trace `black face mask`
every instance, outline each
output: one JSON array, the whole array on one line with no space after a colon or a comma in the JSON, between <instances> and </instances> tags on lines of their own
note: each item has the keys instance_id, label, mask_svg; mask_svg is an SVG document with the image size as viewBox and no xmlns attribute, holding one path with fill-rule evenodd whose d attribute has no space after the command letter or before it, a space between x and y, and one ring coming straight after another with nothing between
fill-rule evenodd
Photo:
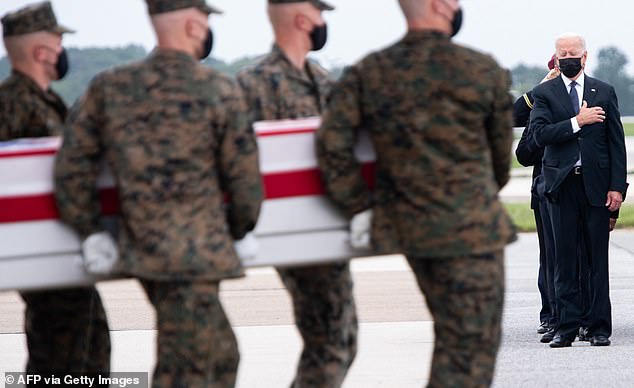
<instances>
[{"instance_id":1,"label":"black face mask","mask_svg":"<svg viewBox=\"0 0 634 388\"><path fill-rule=\"evenodd\" d=\"M199 58L201 60L203 60L208 57L212 50L213 46L213 33L211 29L209 27L207 36L203 44L202 48L202 52Z\"/></svg>"},{"instance_id":2,"label":"black face mask","mask_svg":"<svg viewBox=\"0 0 634 388\"><path fill-rule=\"evenodd\" d=\"M67 54L65 49L62 49L61 53L59 54L58 59L56 65L56 71L58 76L57 80L60 80L64 78L67 73L69 69L69 63Z\"/></svg>"},{"instance_id":3,"label":"black face mask","mask_svg":"<svg viewBox=\"0 0 634 388\"><path fill-rule=\"evenodd\" d=\"M451 37L457 35L460 30L462 26L463 20L463 12L462 8L459 8L455 13L452 22L452 30Z\"/></svg>"},{"instance_id":4,"label":"black face mask","mask_svg":"<svg viewBox=\"0 0 634 388\"><path fill-rule=\"evenodd\" d=\"M324 23L323 25L317 26L314 27L310 34L310 37L312 46L311 51L317 51L323 48L327 41L327 24Z\"/></svg>"},{"instance_id":5,"label":"black face mask","mask_svg":"<svg viewBox=\"0 0 634 388\"><path fill-rule=\"evenodd\" d=\"M579 74L582 69L581 58L566 58L564 59L559 59L559 67L562 73L568 78L572 78Z\"/></svg>"}]
</instances>

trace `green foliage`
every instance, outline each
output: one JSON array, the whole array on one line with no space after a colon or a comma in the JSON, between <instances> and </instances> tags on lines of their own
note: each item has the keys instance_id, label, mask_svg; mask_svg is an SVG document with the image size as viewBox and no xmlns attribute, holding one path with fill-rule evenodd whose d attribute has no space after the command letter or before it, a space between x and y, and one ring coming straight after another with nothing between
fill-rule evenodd
<instances>
[{"instance_id":1,"label":"green foliage","mask_svg":"<svg viewBox=\"0 0 634 388\"><path fill-rule=\"evenodd\" d=\"M512 77L512 88L517 97L533 89L545 76L548 72L548 68L545 66L530 66L521 64L511 69Z\"/></svg>"}]
</instances>

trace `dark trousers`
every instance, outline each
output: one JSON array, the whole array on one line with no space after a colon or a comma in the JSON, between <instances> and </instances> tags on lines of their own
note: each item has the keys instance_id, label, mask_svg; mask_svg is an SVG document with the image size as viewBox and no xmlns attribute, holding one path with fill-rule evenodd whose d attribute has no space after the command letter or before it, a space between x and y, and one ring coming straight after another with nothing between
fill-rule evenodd
<instances>
[{"instance_id":1,"label":"dark trousers","mask_svg":"<svg viewBox=\"0 0 634 388\"><path fill-rule=\"evenodd\" d=\"M77 288L22 292L20 294L26 305L25 316L25 332L29 354L25 372L31 374L55 374L59 375L89 373L101 373L109 375L111 348L107 318L99 294L95 287L81 287Z\"/></svg>"},{"instance_id":2,"label":"dark trousers","mask_svg":"<svg viewBox=\"0 0 634 388\"><path fill-rule=\"evenodd\" d=\"M555 283L556 303L559 315L558 333L569 340L574 338L583 322L583 309L581 297L580 276L586 271L580 265L578 251L581 237L585 243L590 301L587 322L589 336L601 335L609 337L612 331L611 318L611 307L609 295L609 282L608 265L609 211L604 207L594 207L589 205L585 192L582 175L571 174L562 182L557 200L549 204L551 218L555 239Z\"/></svg>"},{"instance_id":3,"label":"dark trousers","mask_svg":"<svg viewBox=\"0 0 634 388\"><path fill-rule=\"evenodd\" d=\"M547 201L544 199L538 202L538 206L534 210L534 214L540 250L539 257L538 288L540 293L542 305L540 313L540 322L553 326L557 326L557 315L554 284L554 240L552 226L548 209Z\"/></svg>"}]
</instances>

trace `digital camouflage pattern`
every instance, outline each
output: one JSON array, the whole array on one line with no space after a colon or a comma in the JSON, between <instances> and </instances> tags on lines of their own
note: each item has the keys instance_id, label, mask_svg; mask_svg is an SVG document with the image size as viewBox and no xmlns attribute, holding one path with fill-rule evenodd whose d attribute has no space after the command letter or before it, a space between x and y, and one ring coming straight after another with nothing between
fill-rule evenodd
<instances>
[{"instance_id":1,"label":"digital camouflage pattern","mask_svg":"<svg viewBox=\"0 0 634 388\"><path fill-rule=\"evenodd\" d=\"M320 0L268 0L269 5L270 4L286 4L304 2L308 2L315 6L317 8L323 11L329 10L327 11L333 10L336 8L330 4Z\"/></svg>"},{"instance_id":2,"label":"digital camouflage pattern","mask_svg":"<svg viewBox=\"0 0 634 388\"><path fill-rule=\"evenodd\" d=\"M222 12L216 8L207 4L205 0L146 0L148 11L150 15L165 13L187 8L197 8L207 14L221 14Z\"/></svg>"},{"instance_id":3,"label":"digital camouflage pattern","mask_svg":"<svg viewBox=\"0 0 634 388\"><path fill-rule=\"evenodd\" d=\"M435 343L428 388L458 387L489 387L494 375L495 361L501 338L501 325L504 297L504 262L503 249L489 254L481 255L472 255L447 259L431 259L424 257L408 257L408 261L415 274L419 287L424 293L427 305L434 319Z\"/></svg>"},{"instance_id":4,"label":"digital camouflage pattern","mask_svg":"<svg viewBox=\"0 0 634 388\"><path fill-rule=\"evenodd\" d=\"M292 299L296 324L304 343L303 348L292 387L340 387L355 357L357 349L357 315L352 291L353 285L348 262L335 264L284 269L277 270ZM295 68L278 46L274 45L271 53L254 66L240 73L237 78L244 91L249 109L248 115L250 123L263 120L295 119L321 115L332 83L325 70L313 63L306 62L305 72Z\"/></svg>"},{"instance_id":5,"label":"digital camouflage pattern","mask_svg":"<svg viewBox=\"0 0 634 388\"><path fill-rule=\"evenodd\" d=\"M372 236L374 248L380 252L402 252L408 255L431 257L451 257L490 252L501 249L515 238L514 226L498 198L498 192L509 180L512 134L512 99L508 92L510 84L509 73L503 70L489 57L454 44L443 34L423 31L408 33L401 41L386 49L370 55L354 66L347 69L331 94L321 128L317 136L318 159L328 193L349 217L369 208L374 208ZM352 151L359 130L367 130L377 154L375 191L371 194L361 176L360 167Z\"/></svg>"},{"instance_id":6,"label":"digital camouflage pattern","mask_svg":"<svg viewBox=\"0 0 634 388\"><path fill-rule=\"evenodd\" d=\"M10 76L0 84L0 142L18 138L55 136L61 134L63 130L63 125L67 112L66 106L60 96L50 89L46 91L42 90L30 77L14 70Z\"/></svg>"},{"instance_id":7,"label":"digital camouflage pattern","mask_svg":"<svg viewBox=\"0 0 634 388\"><path fill-rule=\"evenodd\" d=\"M263 195L255 137L246 120L244 101L238 87L228 78L201 64L185 53L157 48L146 60L103 73L94 79L85 95L72 110L55 165L56 198L61 217L84 237L100 230L99 223L100 210L95 183L102 158L110 166L118 189L121 221L120 234L121 272L145 279L180 281L199 279L213 280L242 275L242 268L233 248L233 241L242 238L255 227ZM225 193L230 200L224 204Z\"/></svg>"},{"instance_id":8,"label":"digital camouflage pattern","mask_svg":"<svg viewBox=\"0 0 634 388\"><path fill-rule=\"evenodd\" d=\"M25 315L25 330L29 355L26 368L27 373L53 373L60 374L93 372L108 373L110 369L110 343L107 319L97 290L93 287L23 292L19 293L26 304ZM40 137L58 135L65 119L67 110L61 98L51 90L43 91L30 77L16 71L0 85L0 142L25 137Z\"/></svg>"},{"instance_id":9,"label":"digital camouflage pattern","mask_svg":"<svg viewBox=\"0 0 634 388\"><path fill-rule=\"evenodd\" d=\"M292 299L295 322L304 344L293 382L290 388L319 387L340 387L357 353L357 340L358 324L353 292L353 282L348 262L336 264L278 269L279 274Z\"/></svg>"},{"instance_id":10,"label":"digital camouflage pattern","mask_svg":"<svg viewBox=\"0 0 634 388\"><path fill-rule=\"evenodd\" d=\"M229 387L234 385L239 357L235 337L218 300L218 283L220 279L242 275L243 271L233 247L233 241L242 238L255 227L263 196L255 137L246 120L246 109L241 91L233 81L210 68L203 66L184 52L156 48L146 60L103 73L95 78L85 95L72 110L55 166L56 194L60 215L84 237L98 230L99 207L95 183L101 159L110 166L119 192L121 228L120 238L121 270L142 280L147 294L157 312L157 364L152 387Z\"/></svg>"},{"instance_id":11,"label":"digital camouflage pattern","mask_svg":"<svg viewBox=\"0 0 634 388\"><path fill-rule=\"evenodd\" d=\"M59 25L57 21L50 2L46 1L41 3L30 5L14 12L8 13L2 17L3 35L5 38L27 34L40 31L46 31L57 34L70 33L75 32L67 27Z\"/></svg>"},{"instance_id":12,"label":"digital camouflage pattern","mask_svg":"<svg viewBox=\"0 0 634 388\"><path fill-rule=\"evenodd\" d=\"M369 208L373 209L372 243L377 251L405 253L433 317L436 334L429 387L488 387L492 379L500 337L501 316L504 293L503 247L515 238L514 227L498 199L498 192L509 179L512 134L510 86L508 72L502 70L491 58L452 43L446 35L429 31L410 31L402 40L384 50L372 54L345 71L341 79L333 88L317 139L318 160L328 192L349 217ZM376 153L376 185L371 195L361 176L359 163L354 159L353 148L359 130L368 131Z\"/></svg>"},{"instance_id":13,"label":"digital camouflage pattern","mask_svg":"<svg viewBox=\"0 0 634 388\"><path fill-rule=\"evenodd\" d=\"M305 71L297 69L288 59L278 45L274 45L271 52L257 64L239 73L237 79L244 92L249 109L248 117L251 124L257 121L268 120L293 119L320 116L326 104L326 98L332 86L332 81L324 69L311 61L307 61Z\"/></svg>"},{"instance_id":14,"label":"digital camouflage pattern","mask_svg":"<svg viewBox=\"0 0 634 388\"><path fill-rule=\"evenodd\" d=\"M158 358L153 377L153 388L194 387L217 388L234 387L239 363L239 354L237 341L219 299L219 285L216 281L172 282L160 282L144 280L142 284L159 317L157 321L159 352L163 356Z\"/></svg>"}]
</instances>

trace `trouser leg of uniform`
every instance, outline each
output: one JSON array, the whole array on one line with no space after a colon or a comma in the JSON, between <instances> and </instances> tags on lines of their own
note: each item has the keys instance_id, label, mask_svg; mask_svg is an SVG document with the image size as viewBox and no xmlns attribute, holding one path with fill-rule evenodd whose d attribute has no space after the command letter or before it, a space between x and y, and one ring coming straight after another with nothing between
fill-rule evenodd
<instances>
[{"instance_id":1,"label":"trouser leg of uniform","mask_svg":"<svg viewBox=\"0 0 634 388\"><path fill-rule=\"evenodd\" d=\"M550 324L554 320L553 309L551 305L551 298L549 294L547 252L546 253L544 224L540 208L536 207L534 210L534 217L535 219L539 245L539 258L538 281L538 288L540 295L542 307L539 314L540 322Z\"/></svg>"},{"instance_id":2,"label":"trouser leg of uniform","mask_svg":"<svg viewBox=\"0 0 634 388\"><path fill-rule=\"evenodd\" d=\"M358 326L353 293L353 283L348 263L285 269L277 270L292 299L296 324L304 344L294 380L291 386L295 388L316 387L340 387L355 357L357 349L357 334Z\"/></svg>"},{"instance_id":3,"label":"trouser leg of uniform","mask_svg":"<svg viewBox=\"0 0 634 388\"><path fill-rule=\"evenodd\" d=\"M538 205L540 209L540 217L542 225L542 234L544 255L543 260L543 264L545 267L545 282L547 293L549 300L549 305L551 309L551 319L548 323L553 327L558 326L558 312L555 288L555 245L553 228L548 207L547 200L541 199Z\"/></svg>"},{"instance_id":4,"label":"trouser leg of uniform","mask_svg":"<svg viewBox=\"0 0 634 388\"><path fill-rule=\"evenodd\" d=\"M237 341L219 299L219 283L210 281L178 282L167 282L143 280L142 283L148 296L156 311L157 325L157 361L153 377L152 388L163 388L185 387L190 388L207 387L221 388L235 386L239 357Z\"/></svg>"},{"instance_id":5,"label":"trouser leg of uniform","mask_svg":"<svg viewBox=\"0 0 634 388\"><path fill-rule=\"evenodd\" d=\"M29 354L26 369L29 374L63 374L99 373L108 374L110 370L110 354L111 350L108 323L99 294L95 287L83 287L79 288L25 292L19 293L26 304L25 317L25 330Z\"/></svg>"},{"instance_id":6,"label":"trouser leg of uniform","mask_svg":"<svg viewBox=\"0 0 634 388\"><path fill-rule=\"evenodd\" d=\"M497 353L501 339L501 324L504 296L504 265L503 250L490 254L442 259L431 259L408 257L409 263L416 276L419 287L424 294L429 309L434 319L435 341L434 351L428 387L489 387L493 378Z\"/></svg>"}]
</instances>

